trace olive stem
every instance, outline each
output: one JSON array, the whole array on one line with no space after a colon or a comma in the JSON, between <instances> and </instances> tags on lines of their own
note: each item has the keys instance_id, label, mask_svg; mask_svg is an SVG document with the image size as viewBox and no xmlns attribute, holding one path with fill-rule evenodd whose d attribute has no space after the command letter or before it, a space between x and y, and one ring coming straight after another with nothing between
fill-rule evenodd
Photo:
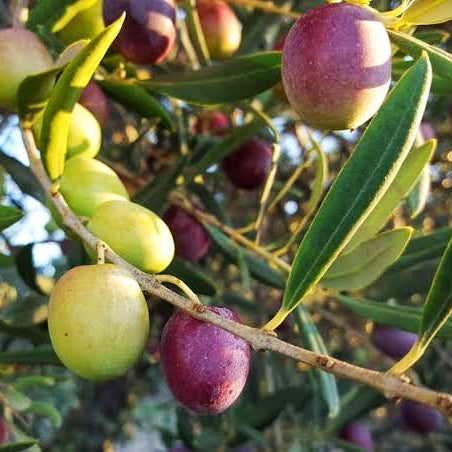
<instances>
[{"instance_id":1,"label":"olive stem","mask_svg":"<svg viewBox=\"0 0 452 452\"><path fill-rule=\"evenodd\" d=\"M165 282L170 283L176 286L183 291L186 296L195 303L202 304L199 298L189 287L185 282L175 276L163 274L153 276L161 283Z\"/></svg>"},{"instance_id":2,"label":"olive stem","mask_svg":"<svg viewBox=\"0 0 452 452\"><path fill-rule=\"evenodd\" d=\"M140 271L115 253L107 246L105 250L105 258L110 262L127 269L135 278L143 290L164 300L183 310L193 317L217 326L247 341L257 351L269 350L290 357L305 364L318 368L342 378L347 378L367 385L377 390L390 400L406 399L418 402L438 410L448 417L452 415L452 394L442 393L408 383L403 376L398 376L361 367L287 343L262 330L226 319L196 303L176 293L162 285L156 277ZM88 230L84 226L80 220L70 209L61 193L57 191L52 192L52 184L43 166L30 129L22 129L23 140L30 160L30 166L46 193L50 196L55 207L62 217L64 225L76 234L91 248L95 250L99 240Z\"/></svg>"},{"instance_id":3,"label":"olive stem","mask_svg":"<svg viewBox=\"0 0 452 452\"><path fill-rule=\"evenodd\" d=\"M104 264L105 262L105 253L106 245L104 241L99 240L97 243L96 247L97 255L97 264Z\"/></svg>"}]
</instances>

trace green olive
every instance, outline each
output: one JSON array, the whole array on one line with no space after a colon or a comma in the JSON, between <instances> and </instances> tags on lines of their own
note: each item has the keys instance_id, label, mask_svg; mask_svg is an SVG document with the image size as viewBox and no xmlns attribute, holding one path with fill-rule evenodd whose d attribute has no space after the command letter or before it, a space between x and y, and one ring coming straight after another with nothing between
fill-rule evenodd
<instances>
[{"instance_id":1,"label":"green olive","mask_svg":"<svg viewBox=\"0 0 452 452\"><path fill-rule=\"evenodd\" d=\"M169 265L173 258L175 249L173 237L166 223L156 214L140 205L125 201L118 200L104 203L95 213L87 224L88 229L96 236L107 243L113 250L130 263L145 272L158 273L162 271Z\"/></svg>"},{"instance_id":2,"label":"green olive","mask_svg":"<svg viewBox=\"0 0 452 452\"><path fill-rule=\"evenodd\" d=\"M62 276L52 290L48 308L48 324L51 342L58 357L70 370L86 379L95 380L105 380L119 377L128 371L139 359L143 351L149 335L149 318L147 305L140 287L130 272L112 264L77 266Z\"/></svg>"}]
</instances>

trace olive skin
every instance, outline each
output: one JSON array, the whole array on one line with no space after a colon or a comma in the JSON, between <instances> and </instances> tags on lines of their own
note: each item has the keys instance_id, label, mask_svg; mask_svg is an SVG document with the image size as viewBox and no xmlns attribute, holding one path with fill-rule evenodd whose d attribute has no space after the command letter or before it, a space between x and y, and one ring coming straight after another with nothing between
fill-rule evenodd
<instances>
[{"instance_id":1,"label":"olive skin","mask_svg":"<svg viewBox=\"0 0 452 452\"><path fill-rule=\"evenodd\" d=\"M282 79L286 95L292 107L307 124L324 130L339 130L355 128L363 124L375 114L384 100L389 88L391 77L391 48L389 38L384 26L372 13L358 6L344 3L337 3L318 7L310 10L297 21L288 34L282 53Z\"/></svg>"},{"instance_id":2,"label":"olive skin","mask_svg":"<svg viewBox=\"0 0 452 452\"><path fill-rule=\"evenodd\" d=\"M437 430L440 428L442 421L442 415L437 411L427 406L408 400L403 400L399 406L400 417L402 424L406 429L423 434L432 432Z\"/></svg>"},{"instance_id":3,"label":"olive skin","mask_svg":"<svg viewBox=\"0 0 452 452\"><path fill-rule=\"evenodd\" d=\"M139 285L128 271L112 264L76 266L60 278L51 292L48 309L48 324L51 341L55 351L62 362L73 372L86 379L98 381L116 378L124 374L138 361L145 347L149 332L149 316L146 301Z\"/></svg>"},{"instance_id":4,"label":"olive skin","mask_svg":"<svg viewBox=\"0 0 452 452\"><path fill-rule=\"evenodd\" d=\"M271 147L261 140L257 138L252 138L244 143L240 148L229 155L223 160L222 165L223 170L228 178L236 187L247 190L252 190L261 186L265 181L271 167L272 157L272 151Z\"/></svg>"},{"instance_id":5,"label":"olive skin","mask_svg":"<svg viewBox=\"0 0 452 452\"><path fill-rule=\"evenodd\" d=\"M227 135L231 125L228 116L221 112L212 112L202 117L198 117L195 126L195 130L196 134L208 134L221 137Z\"/></svg>"},{"instance_id":6,"label":"olive skin","mask_svg":"<svg viewBox=\"0 0 452 452\"><path fill-rule=\"evenodd\" d=\"M248 376L250 364L250 347L245 341L213 325L196 319L181 311L176 311L165 325L162 335L161 344L161 359L164 376L169 388L176 399L191 412L202 415L217 414L222 412L235 402L242 392ZM226 308L216 307L208 307L207 309L229 320L239 321L238 315Z\"/></svg>"},{"instance_id":7,"label":"olive skin","mask_svg":"<svg viewBox=\"0 0 452 452\"><path fill-rule=\"evenodd\" d=\"M413 333L408 332L392 327L379 325L375 325L371 337L372 343L382 352L396 360L398 360L405 356L417 340L417 335Z\"/></svg>"},{"instance_id":8,"label":"olive skin","mask_svg":"<svg viewBox=\"0 0 452 452\"><path fill-rule=\"evenodd\" d=\"M133 265L145 272L158 273L164 270L171 262L174 256L174 241L170 230L163 220L153 212L143 206L124 200L113 200L102 204L95 212L87 224L87 228L97 237L105 242L119 255Z\"/></svg>"},{"instance_id":9,"label":"olive skin","mask_svg":"<svg viewBox=\"0 0 452 452\"><path fill-rule=\"evenodd\" d=\"M126 18L122 28L114 43L114 47L125 57L133 63L142 64L157 64L164 60L174 45L176 37L176 8L174 0L111 0L103 2L103 17L106 25L111 25L125 10Z\"/></svg>"},{"instance_id":10,"label":"olive skin","mask_svg":"<svg viewBox=\"0 0 452 452\"><path fill-rule=\"evenodd\" d=\"M225 2L221 0L204 0L197 2L197 10L201 26L211 58L216 59L223 59L233 55L240 45L241 41L241 24L232 8Z\"/></svg>"},{"instance_id":11,"label":"olive skin","mask_svg":"<svg viewBox=\"0 0 452 452\"><path fill-rule=\"evenodd\" d=\"M13 112L17 111L17 96L19 85L27 76L46 71L52 67L53 61L47 49L35 34L23 28L7 28L0 31L0 107L1 107ZM53 82L49 83L49 89Z\"/></svg>"},{"instance_id":12,"label":"olive skin","mask_svg":"<svg viewBox=\"0 0 452 452\"><path fill-rule=\"evenodd\" d=\"M340 431L339 436L343 439L356 445L367 451L372 452L374 451L374 442L371 433L367 427L363 424L358 422L354 422L347 425Z\"/></svg>"},{"instance_id":13,"label":"olive skin","mask_svg":"<svg viewBox=\"0 0 452 452\"><path fill-rule=\"evenodd\" d=\"M168 226L173 236L175 244L175 251L177 255L186 260L191 261L196 261L202 258L208 251L210 247L210 236L204 225L197 220L180 207L173 205L163 214L162 218Z\"/></svg>"},{"instance_id":14,"label":"olive skin","mask_svg":"<svg viewBox=\"0 0 452 452\"><path fill-rule=\"evenodd\" d=\"M103 163L97 160L83 156L77 156L70 159L66 162L64 171L60 181L60 190L67 202L69 206L77 215L85 217L91 217L100 206L104 203L111 200L128 200L129 196L127 191L123 184L115 172L109 167Z\"/></svg>"}]
</instances>

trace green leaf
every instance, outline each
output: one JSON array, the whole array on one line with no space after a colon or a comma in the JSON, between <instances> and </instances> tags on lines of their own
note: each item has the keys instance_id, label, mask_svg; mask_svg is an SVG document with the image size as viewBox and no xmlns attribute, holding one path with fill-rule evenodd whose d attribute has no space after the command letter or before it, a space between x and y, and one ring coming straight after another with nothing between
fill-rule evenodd
<instances>
[{"instance_id":1,"label":"green leaf","mask_svg":"<svg viewBox=\"0 0 452 452\"><path fill-rule=\"evenodd\" d=\"M38 283L37 278L37 274L36 269L33 262L33 248L34 244L29 244L22 247L18 253L16 257L16 264L17 270L19 274L23 280L27 285L38 293L42 295L47 295L47 293L42 289Z\"/></svg>"},{"instance_id":2,"label":"green leaf","mask_svg":"<svg viewBox=\"0 0 452 452\"><path fill-rule=\"evenodd\" d=\"M416 59L420 57L423 51L427 52L434 73L442 77L452 80L452 55L437 47L428 44L407 34L392 30L388 30L392 42L404 52Z\"/></svg>"},{"instance_id":3,"label":"green leaf","mask_svg":"<svg viewBox=\"0 0 452 452\"><path fill-rule=\"evenodd\" d=\"M134 81L128 80L98 80L98 84L105 90L110 97L120 103L126 108L144 118L153 118L157 117L161 119L166 128L171 131L175 131L175 125L171 116L158 100L148 94L142 87L137 85Z\"/></svg>"},{"instance_id":4,"label":"green leaf","mask_svg":"<svg viewBox=\"0 0 452 452\"><path fill-rule=\"evenodd\" d=\"M337 294L336 298L339 302L358 315L364 318L372 321L378 324L392 326L402 330L417 334L421 325L422 313L422 308L397 304L388 304L383 302L373 301L366 299L354 299ZM452 321L450 318L438 334L438 337L442 339L452 339Z\"/></svg>"},{"instance_id":5,"label":"green leaf","mask_svg":"<svg viewBox=\"0 0 452 452\"><path fill-rule=\"evenodd\" d=\"M282 411L289 405L294 405L297 407L303 407L310 396L312 395L309 386L303 385L283 388L278 390L271 394L266 395L257 402L252 404L243 404L236 409L237 424L250 427L258 431L262 431L273 423ZM245 433L238 432L235 436L228 440L228 446L234 446L242 443L249 438Z\"/></svg>"},{"instance_id":6,"label":"green leaf","mask_svg":"<svg viewBox=\"0 0 452 452\"><path fill-rule=\"evenodd\" d=\"M0 205L0 231L5 229L17 222L24 216L23 212L15 207Z\"/></svg>"},{"instance_id":7,"label":"green leaf","mask_svg":"<svg viewBox=\"0 0 452 452\"><path fill-rule=\"evenodd\" d=\"M10 255L6 255L2 253L0 253L0 268L5 268L12 267L15 263L15 261L14 256Z\"/></svg>"},{"instance_id":8,"label":"green leaf","mask_svg":"<svg viewBox=\"0 0 452 452\"><path fill-rule=\"evenodd\" d=\"M409 227L404 227L381 233L374 238L362 243L347 254L341 254L334 262L325 274L320 283L324 287L342 290L357 290L365 288L380 277L389 266L400 256L407 245L413 230Z\"/></svg>"},{"instance_id":9,"label":"green leaf","mask_svg":"<svg viewBox=\"0 0 452 452\"><path fill-rule=\"evenodd\" d=\"M242 126L235 128L231 134L214 146L197 162L193 166L189 167L186 176L187 180L192 180L196 175L204 173L208 168L220 161L228 155L238 149L245 141L254 136L265 127L265 123L261 117L257 116L250 122Z\"/></svg>"},{"instance_id":10,"label":"green leaf","mask_svg":"<svg viewBox=\"0 0 452 452\"><path fill-rule=\"evenodd\" d=\"M148 90L157 92L180 99L193 104L210 105L233 102L244 99L250 98L270 88L280 80L281 74L281 52L262 52L235 58L195 71L169 74L170 75L156 75L150 81L137 82Z\"/></svg>"},{"instance_id":11,"label":"green leaf","mask_svg":"<svg viewBox=\"0 0 452 452\"><path fill-rule=\"evenodd\" d=\"M390 215L403 199L410 189L415 183L425 166L431 158L436 148L437 141L433 139L426 142L421 146L410 150L406 158L386 192L370 214L359 227L343 251L346 254L361 243L373 237L384 225Z\"/></svg>"},{"instance_id":12,"label":"green leaf","mask_svg":"<svg viewBox=\"0 0 452 452\"><path fill-rule=\"evenodd\" d=\"M399 362L395 364L391 370L394 373L402 373L415 364L423 355L428 346L452 314L452 279L450 276L452 273L452 238L445 251L436 274L424 305L423 314L420 327L418 333L418 339L411 349Z\"/></svg>"},{"instance_id":13,"label":"green leaf","mask_svg":"<svg viewBox=\"0 0 452 452\"><path fill-rule=\"evenodd\" d=\"M48 403L40 401L33 401L27 411L27 413L32 413L38 415L43 416L49 419L57 428L61 427L62 423L62 419L60 413L53 406Z\"/></svg>"},{"instance_id":14,"label":"green leaf","mask_svg":"<svg viewBox=\"0 0 452 452\"><path fill-rule=\"evenodd\" d=\"M116 37L120 30L125 17L124 12L121 17L102 32L74 57L66 67L55 86L45 109L39 147L41 151L43 162L52 180L58 179L63 174L66 151L66 147L72 111L82 91L89 82L109 47Z\"/></svg>"},{"instance_id":15,"label":"green leaf","mask_svg":"<svg viewBox=\"0 0 452 452\"><path fill-rule=\"evenodd\" d=\"M33 446L37 444L37 440L27 440L25 441L20 441L13 443L7 443L0 446L0 452L18 452L30 449Z\"/></svg>"},{"instance_id":16,"label":"green leaf","mask_svg":"<svg viewBox=\"0 0 452 452\"><path fill-rule=\"evenodd\" d=\"M186 159L185 157L179 157L166 172L153 179L151 183L144 187L134 196L133 201L146 207L155 212L159 212L167 201L168 194L175 188L177 179L185 167Z\"/></svg>"},{"instance_id":17,"label":"green leaf","mask_svg":"<svg viewBox=\"0 0 452 452\"><path fill-rule=\"evenodd\" d=\"M327 348L309 313L303 305L299 305L293 312L294 318L299 331L303 347L322 355L329 355ZM340 403L337 385L334 375L328 373L318 369L312 369L314 375L318 380L319 387L321 388L321 395L327 404L329 412L329 417L332 418L338 415L340 408Z\"/></svg>"},{"instance_id":18,"label":"green leaf","mask_svg":"<svg viewBox=\"0 0 452 452\"><path fill-rule=\"evenodd\" d=\"M40 0L35 7L31 9L26 25L30 30L37 31L43 27L51 28L54 33L58 32L66 25L80 12L92 6L97 0Z\"/></svg>"},{"instance_id":19,"label":"green leaf","mask_svg":"<svg viewBox=\"0 0 452 452\"><path fill-rule=\"evenodd\" d=\"M329 172L328 167L328 161L317 142L311 139L313 146L312 150L316 155L317 159L316 166L316 172L314 180L312 184L311 191L311 195L309 201L307 205L307 209L308 215L312 210L316 208L322 197L326 181L327 181Z\"/></svg>"},{"instance_id":20,"label":"green leaf","mask_svg":"<svg viewBox=\"0 0 452 452\"><path fill-rule=\"evenodd\" d=\"M0 352L0 363L9 364L46 365L56 365L61 366L62 364L56 355L51 346L42 346L44 347L37 348L30 350L12 351L4 352Z\"/></svg>"},{"instance_id":21,"label":"green leaf","mask_svg":"<svg viewBox=\"0 0 452 452\"><path fill-rule=\"evenodd\" d=\"M187 262L181 259L176 256L164 273L170 274L184 281L195 293L209 296L213 296L218 292L218 288L214 282L204 274L201 268L197 265L191 262Z\"/></svg>"},{"instance_id":22,"label":"green leaf","mask_svg":"<svg viewBox=\"0 0 452 452\"><path fill-rule=\"evenodd\" d=\"M424 168L420 176L414 186L409 193L406 199L408 206L411 211L411 218L417 217L422 211L426 205L430 191L431 186L430 169L428 165L424 167Z\"/></svg>"},{"instance_id":23,"label":"green leaf","mask_svg":"<svg viewBox=\"0 0 452 452\"><path fill-rule=\"evenodd\" d=\"M6 400L13 410L18 411L24 411L28 409L32 404L32 400L24 394L20 392L11 386L9 386L6 390L4 394Z\"/></svg>"},{"instance_id":24,"label":"green leaf","mask_svg":"<svg viewBox=\"0 0 452 452\"><path fill-rule=\"evenodd\" d=\"M55 379L51 377L36 375L33 375L25 377L21 377L16 380L14 384L14 388L19 391L23 391L32 387L41 386L50 387L55 384Z\"/></svg>"},{"instance_id":25,"label":"green leaf","mask_svg":"<svg viewBox=\"0 0 452 452\"><path fill-rule=\"evenodd\" d=\"M284 276L279 272L273 269L263 260L258 258L253 254L244 250L243 249L244 258L251 274L253 278L267 285L281 289L284 288L285 282ZM237 245L219 230L211 226L206 226L212 239L226 257L233 262L238 263L238 254Z\"/></svg>"},{"instance_id":26,"label":"green leaf","mask_svg":"<svg viewBox=\"0 0 452 452\"><path fill-rule=\"evenodd\" d=\"M322 277L384 195L395 178L412 145L423 114L428 97L431 79L431 69L427 56L423 55L415 65L405 74L392 91L362 136L356 148L334 183L312 222L297 252L287 284L281 309L265 328L275 329L293 309L301 302L303 298Z\"/></svg>"},{"instance_id":27,"label":"green leaf","mask_svg":"<svg viewBox=\"0 0 452 452\"><path fill-rule=\"evenodd\" d=\"M372 410L386 403L385 397L370 387L361 385L357 385L341 398L341 410L338 416L328 422L327 431L332 432L338 431L348 424L367 415Z\"/></svg>"},{"instance_id":28,"label":"green leaf","mask_svg":"<svg viewBox=\"0 0 452 452\"><path fill-rule=\"evenodd\" d=\"M450 33L444 30L438 29L428 28L430 29L420 29L415 32L414 37L431 45L437 45L446 43L450 37Z\"/></svg>"},{"instance_id":29,"label":"green leaf","mask_svg":"<svg viewBox=\"0 0 452 452\"><path fill-rule=\"evenodd\" d=\"M0 163L12 178L22 192L31 196L42 203L45 201L44 191L36 178L29 168L14 158L7 155L0 151Z\"/></svg>"}]
</instances>

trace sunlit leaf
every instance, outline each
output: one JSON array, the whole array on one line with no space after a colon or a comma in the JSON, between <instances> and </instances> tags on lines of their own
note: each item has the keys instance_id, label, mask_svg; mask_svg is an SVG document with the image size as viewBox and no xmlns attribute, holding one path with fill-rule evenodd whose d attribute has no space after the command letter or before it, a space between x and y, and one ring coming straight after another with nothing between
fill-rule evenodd
<instances>
[{"instance_id":1,"label":"sunlit leaf","mask_svg":"<svg viewBox=\"0 0 452 452\"><path fill-rule=\"evenodd\" d=\"M427 203L430 191L431 185L430 167L427 164L424 168L414 186L406 198L407 204L411 211L411 218L415 218L422 212L425 207Z\"/></svg>"},{"instance_id":2,"label":"sunlit leaf","mask_svg":"<svg viewBox=\"0 0 452 452\"><path fill-rule=\"evenodd\" d=\"M412 233L412 228L404 227L381 233L372 239L362 243L347 254L341 254L334 262L325 274L320 283L324 287L332 288L340 290L356 290L365 288L380 277L389 266L401 255L407 244Z\"/></svg>"},{"instance_id":3,"label":"sunlit leaf","mask_svg":"<svg viewBox=\"0 0 452 452\"><path fill-rule=\"evenodd\" d=\"M431 25L446 22L452 19L452 0L417 0L411 4L411 5L402 16L401 20L403 23L415 25Z\"/></svg>"},{"instance_id":4,"label":"sunlit leaf","mask_svg":"<svg viewBox=\"0 0 452 452\"><path fill-rule=\"evenodd\" d=\"M24 216L23 212L15 207L0 205L0 231L7 228L18 221Z\"/></svg>"}]
</instances>

